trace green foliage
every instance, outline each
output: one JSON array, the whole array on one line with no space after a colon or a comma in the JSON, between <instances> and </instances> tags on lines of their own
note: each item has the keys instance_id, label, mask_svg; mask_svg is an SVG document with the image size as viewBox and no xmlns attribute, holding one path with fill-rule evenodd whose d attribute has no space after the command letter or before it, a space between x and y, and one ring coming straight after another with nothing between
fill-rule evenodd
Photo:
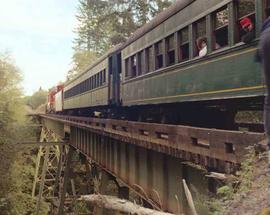
<instances>
[{"instance_id":1,"label":"green foliage","mask_svg":"<svg viewBox=\"0 0 270 215\"><path fill-rule=\"evenodd\" d=\"M6 55L0 55L0 78L1 76L0 83L0 132L1 130L0 137L0 144L4 143L5 140L9 139L12 134L12 126L16 121L21 119L23 115L19 111L22 107L21 95L22 97L20 85L17 84L21 81L21 75L19 70L14 64L10 56Z\"/></svg>"},{"instance_id":2,"label":"green foliage","mask_svg":"<svg viewBox=\"0 0 270 215\"><path fill-rule=\"evenodd\" d=\"M84 50L75 50L75 51L72 58L73 63L72 68L68 71L67 76L67 80L71 80L74 76L84 69L92 63L96 61L97 60L97 56L95 53L95 52Z\"/></svg>"},{"instance_id":3,"label":"green foliage","mask_svg":"<svg viewBox=\"0 0 270 215\"><path fill-rule=\"evenodd\" d=\"M237 122L248 123L263 123L263 111L239 111L236 115L235 121Z\"/></svg>"},{"instance_id":4,"label":"green foliage","mask_svg":"<svg viewBox=\"0 0 270 215\"><path fill-rule=\"evenodd\" d=\"M32 156L30 148L26 153L19 153L14 144L22 140L28 140L35 137L35 130L31 127L26 126L30 123L25 116L25 105L23 100L20 86L21 76L19 69L15 65L9 55L0 55L0 136L0 197L0 215L24 215L33 214L36 203L34 199L31 196L31 191L33 180L33 176L34 168ZM42 203L43 207L42 208L41 214L47 214L48 209L46 205Z\"/></svg>"},{"instance_id":5,"label":"green foliage","mask_svg":"<svg viewBox=\"0 0 270 215\"><path fill-rule=\"evenodd\" d=\"M33 109L35 110L36 109L41 105L46 103L48 92L49 91L44 90L41 88L31 96L25 97L25 104L29 106Z\"/></svg>"},{"instance_id":6,"label":"green foliage","mask_svg":"<svg viewBox=\"0 0 270 215\"><path fill-rule=\"evenodd\" d=\"M222 196L226 199L231 199L233 195L233 188L229 185L225 185L223 186L218 188L217 193L218 195Z\"/></svg>"}]
</instances>

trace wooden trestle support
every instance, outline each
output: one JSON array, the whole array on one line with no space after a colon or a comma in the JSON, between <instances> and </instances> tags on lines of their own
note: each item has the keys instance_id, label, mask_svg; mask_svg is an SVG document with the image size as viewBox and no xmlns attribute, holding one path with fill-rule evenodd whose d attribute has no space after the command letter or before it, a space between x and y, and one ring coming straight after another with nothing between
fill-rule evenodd
<instances>
[{"instance_id":1,"label":"wooden trestle support","mask_svg":"<svg viewBox=\"0 0 270 215\"><path fill-rule=\"evenodd\" d=\"M42 199L50 203L51 207L51 213L56 215L55 211L59 211L60 205L63 209L63 203L61 200L61 194L66 187L67 183L65 179L69 178L65 171L70 168L65 168L66 166L69 167L72 154L73 150L69 149L68 145L64 144L59 144L60 138L53 131L46 128L47 127L42 127L40 138L40 143L44 143L49 142L48 146L43 145L39 147L38 153L36 161L36 167L35 174L32 191L32 197L37 197L36 211L36 215L38 215L40 210ZM75 193L72 194L75 195Z\"/></svg>"},{"instance_id":2,"label":"wooden trestle support","mask_svg":"<svg viewBox=\"0 0 270 215\"><path fill-rule=\"evenodd\" d=\"M38 154L36 161L36 168L32 191L32 197L37 198L36 211L36 215L40 214L41 204L43 200L49 203L50 207L50 215L55 215L78 214L75 210L74 204L78 196L79 192L76 192L75 185L73 178L72 164L77 161L74 156L77 151L66 142L65 142L51 130L45 127L42 127L40 138ZM103 171L88 160L82 155L82 159L85 166L85 175L88 181L93 180L92 184L87 182L88 186L85 194L94 193L92 192L101 193L105 192L108 182L109 181L113 181L117 184L120 196L124 198L124 193L128 193L128 191L122 192L123 188L116 181L114 177ZM103 215L103 209L96 207L94 210L94 214L99 215ZM45 146L47 142L49 146ZM93 181L96 181L95 186ZM93 190L90 193L89 190Z\"/></svg>"}]
</instances>

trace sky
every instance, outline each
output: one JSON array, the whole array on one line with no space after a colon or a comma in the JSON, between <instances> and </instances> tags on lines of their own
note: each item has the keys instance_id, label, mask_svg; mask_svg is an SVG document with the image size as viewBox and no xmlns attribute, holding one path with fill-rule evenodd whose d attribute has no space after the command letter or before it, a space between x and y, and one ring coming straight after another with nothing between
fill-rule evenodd
<instances>
[{"instance_id":1,"label":"sky","mask_svg":"<svg viewBox=\"0 0 270 215\"><path fill-rule=\"evenodd\" d=\"M71 63L73 40L75 36L73 32L76 24L75 14L78 0L0 0L0 53L7 52L10 54L21 71L23 76L23 81L22 85L25 95L30 95L41 87L47 89L55 85L60 81L64 81L67 71L71 67Z\"/></svg>"}]
</instances>

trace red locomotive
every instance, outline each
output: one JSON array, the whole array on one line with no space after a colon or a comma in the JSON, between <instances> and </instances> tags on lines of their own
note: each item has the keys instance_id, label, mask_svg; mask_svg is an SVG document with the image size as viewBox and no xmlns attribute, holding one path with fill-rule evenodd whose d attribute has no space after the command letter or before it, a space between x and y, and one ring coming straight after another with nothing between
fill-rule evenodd
<instances>
[{"instance_id":1,"label":"red locomotive","mask_svg":"<svg viewBox=\"0 0 270 215\"><path fill-rule=\"evenodd\" d=\"M57 86L50 90L47 98L46 113L54 113L61 112L63 109L63 93L64 85L62 84L58 84Z\"/></svg>"}]
</instances>

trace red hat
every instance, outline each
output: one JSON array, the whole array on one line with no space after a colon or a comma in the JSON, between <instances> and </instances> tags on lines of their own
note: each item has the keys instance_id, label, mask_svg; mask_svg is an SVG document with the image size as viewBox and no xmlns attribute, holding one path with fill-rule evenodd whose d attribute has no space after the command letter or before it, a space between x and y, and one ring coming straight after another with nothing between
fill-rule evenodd
<instances>
[{"instance_id":1,"label":"red hat","mask_svg":"<svg viewBox=\"0 0 270 215\"><path fill-rule=\"evenodd\" d=\"M243 18L240 22L242 28L244 28L252 24L251 20L250 19L246 17L247 18Z\"/></svg>"}]
</instances>

